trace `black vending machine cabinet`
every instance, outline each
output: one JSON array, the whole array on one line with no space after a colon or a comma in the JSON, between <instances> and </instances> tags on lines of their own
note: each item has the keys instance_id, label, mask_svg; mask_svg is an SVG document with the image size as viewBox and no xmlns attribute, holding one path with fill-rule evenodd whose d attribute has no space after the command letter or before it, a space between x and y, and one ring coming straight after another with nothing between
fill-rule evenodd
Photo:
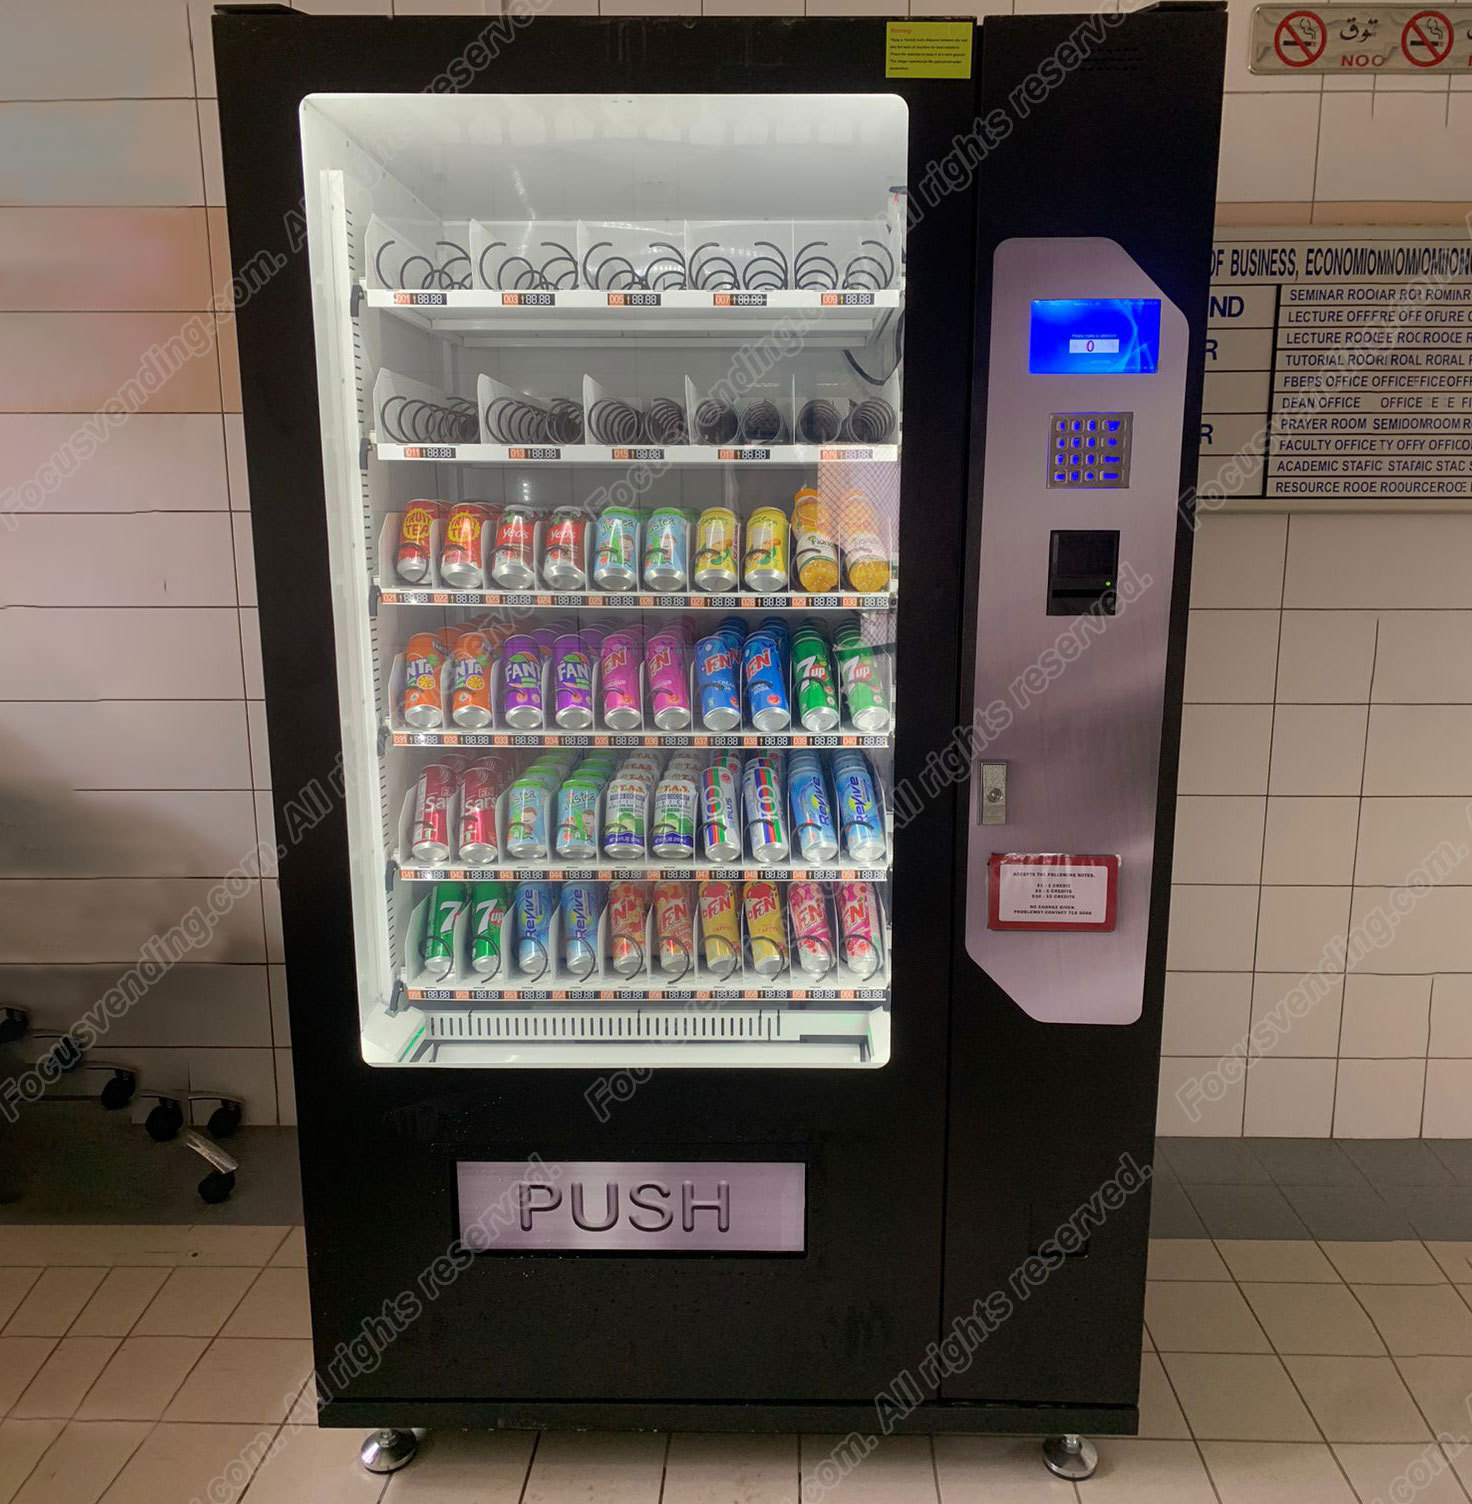
<instances>
[{"instance_id":1,"label":"black vending machine cabinet","mask_svg":"<svg viewBox=\"0 0 1472 1504\"><path fill-rule=\"evenodd\" d=\"M318 1387L324 1424L1105 1432L1135 1429L1190 532L1226 17L1198 3L1133 13L956 20L335 19L225 6L214 22L275 796Z\"/></svg>"}]
</instances>

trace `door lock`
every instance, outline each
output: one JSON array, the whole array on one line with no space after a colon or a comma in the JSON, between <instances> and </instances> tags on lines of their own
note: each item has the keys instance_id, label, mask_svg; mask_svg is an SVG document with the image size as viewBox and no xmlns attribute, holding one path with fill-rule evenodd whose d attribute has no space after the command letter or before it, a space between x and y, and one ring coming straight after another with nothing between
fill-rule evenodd
<instances>
[{"instance_id":1,"label":"door lock","mask_svg":"<svg viewBox=\"0 0 1472 1504\"><path fill-rule=\"evenodd\" d=\"M998 825L1006 823L1006 777L1007 763L998 761L984 761L979 764L977 819L978 825Z\"/></svg>"}]
</instances>

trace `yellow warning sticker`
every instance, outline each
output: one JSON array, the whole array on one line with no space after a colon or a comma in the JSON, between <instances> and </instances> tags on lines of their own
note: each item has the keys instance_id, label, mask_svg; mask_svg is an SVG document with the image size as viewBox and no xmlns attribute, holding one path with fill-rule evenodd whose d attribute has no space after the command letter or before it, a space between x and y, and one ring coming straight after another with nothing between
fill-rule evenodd
<instances>
[{"instance_id":1,"label":"yellow warning sticker","mask_svg":"<svg viewBox=\"0 0 1472 1504\"><path fill-rule=\"evenodd\" d=\"M886 76L897 78L970 78L972 69L972 42L975 24L968 21L890 21L887 26L886 49Z\"/></svg>"}]
</instances>

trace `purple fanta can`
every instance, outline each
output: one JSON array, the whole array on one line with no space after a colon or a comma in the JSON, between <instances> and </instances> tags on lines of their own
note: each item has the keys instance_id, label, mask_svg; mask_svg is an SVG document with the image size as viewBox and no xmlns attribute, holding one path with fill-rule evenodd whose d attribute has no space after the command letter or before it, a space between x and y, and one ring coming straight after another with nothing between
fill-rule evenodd
<instances>
[{"instance_id":1,"label":"purple fanta can","mask_svg":"<svg viewBox=\"0 0 1472 1504\"><path fill-rule=\"evenodd\" d=\"M502 711L507 724L517 729L541 729L544 719L542 688L542 656L536 639L530 635L516 634L506 639L502 651L502 672L503 678Z\"/></svg>"},{"instance_id":2,"label":"purple fanta can","mask_svg":"<svg viewBox=\"0 0 1472 1504\"><path fill-rule=\"evenodd\" d=\"M553 680L555 696L554 718L560 727L574 731L587 730L593 723L592 664L586 643L575 632L557 636L553 646Z\"/></svg>"},{"instance_id":3,"label":"purple fanta can","mask_svg":"<svg viewBox=\"0 0 1472 1504\"><path fill-rule=\"evenodd\" d=\"M638 646L636 637L627 631L613 631L604 637L600 650L600 697L604 722L613 731L627 731L637 728L642 720L639 685Z\"/></svg>"}]
</instances>

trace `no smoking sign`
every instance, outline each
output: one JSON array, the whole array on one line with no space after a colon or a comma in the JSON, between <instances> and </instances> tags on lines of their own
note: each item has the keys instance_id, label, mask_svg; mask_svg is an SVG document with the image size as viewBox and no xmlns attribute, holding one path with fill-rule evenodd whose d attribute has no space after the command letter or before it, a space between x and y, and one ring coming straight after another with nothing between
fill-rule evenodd
<instances>
[{"instance_id":1,"label":"no smoking sign","mask_svg":"<svg viewBox=\"0 0 1472 1504\"><path fill-rule=\"evenodd\" d=\"M1472 4L1448 5L1433 9L1411 3L1364 9L1329 5L1316 9L1287 5L1260 5L1254 11L1249 67L1255 74L1328 73L1424 73L1429 70L1472 73Z\"/></svg>"}]
</instances>

